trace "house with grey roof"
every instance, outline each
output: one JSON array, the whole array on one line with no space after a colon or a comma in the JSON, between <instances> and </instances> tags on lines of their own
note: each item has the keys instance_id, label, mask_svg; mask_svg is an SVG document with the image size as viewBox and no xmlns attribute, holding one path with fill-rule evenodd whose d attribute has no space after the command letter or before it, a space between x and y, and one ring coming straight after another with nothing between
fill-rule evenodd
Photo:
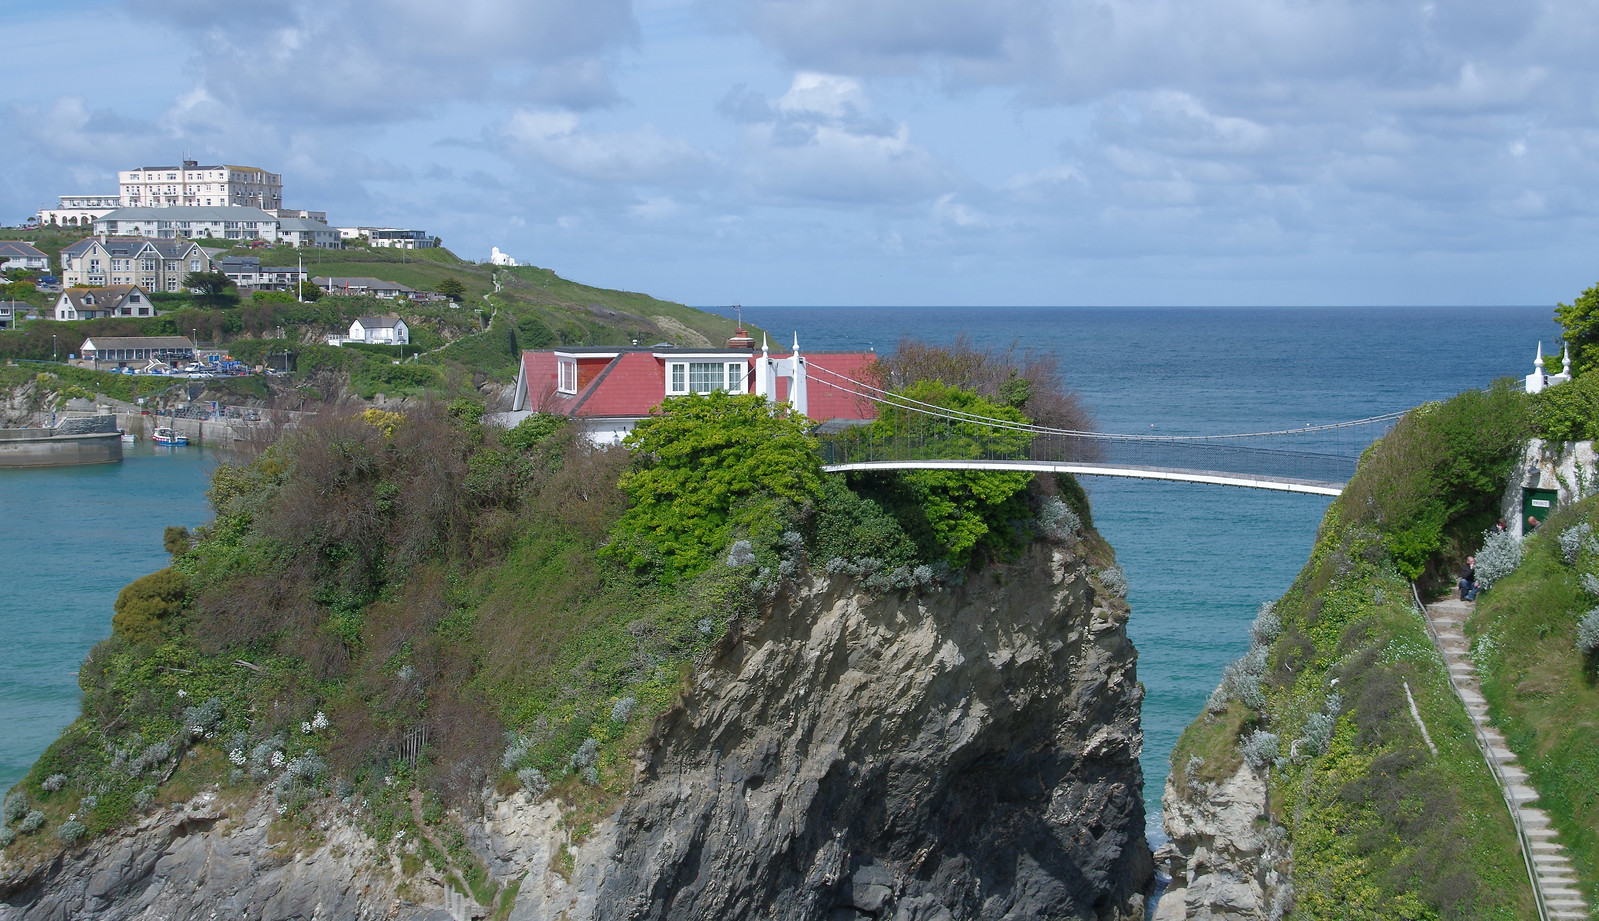
<instances>
[{"instance_id":1,"label":"house with grey roof","mask_svg":"<svg viewBox=\"0 0 1599 921\"><path fill-rule=\"evenodd\" d=\"M346 336L329 336L328 345L340 346L347 343L357 343L395 345L409 345L409 332L406 323L397 317L361 317L353 321Z\"/></svg>"},{"instance_id":2,"label":"house with grey roof","mask_svg":"<svg viewBox=\"0 0 1599 921\"><path fill-rule=\"evenodd\" d=\"M341 296L348 295L366 295L384 299L393 299L404 296L409 297L415 294L415 290L403 284L370 277L322 277L318 276L311 279L314 284L328 294Z\"/></svg>"},{"instance_id":3,"label":"house with grey roof","mask_svg":"<svg viewBox=\"0 0 1599 921\"><path fill-rule=\"evenodd\" d=\"M155 238L184 238L196 240L285 242L298 246L337 248L341 246L337 230L321 222L302 218L283 218L258 208L234 206L127 207L107 213L93 222L96 234L138 235Z\"/></svg>"},{"instance_id":4,"label":"house with grey roof","mask_svg":"<svg viewBox=\"0 0 1599 921\"><path fill-rule=\"evenodd\" d=\"M47 255L30 244L22 241L0 240L0 271L20 270L45 271L49 269L49 260Z\"/></svg>"},{"instance_id":5,"label":"house with grey roof","mask_svg":"<svg viewBox=\"0 0 1599 921\"><path fill-rule=\"evenodd\" d=\"M54 320L65 321L114 317L155 317L156 312L147 292L137 285L109 285L101 287L74 287L63 290L56 300Z\"/></svg>"},{"instance_id":6,"label":"house with grey roof","mask_svg":"<svg viewBox=\"0 0 1599 921\"><path fill-rule=\"evenodd\" d=\"M63 286L138 285L148 291L177 292L183 290L182 282L189 272L211 272L211 260L198 244L188 240L117 236L87 238L62 249L59 258Z\"/></svg>"}]
</instances>

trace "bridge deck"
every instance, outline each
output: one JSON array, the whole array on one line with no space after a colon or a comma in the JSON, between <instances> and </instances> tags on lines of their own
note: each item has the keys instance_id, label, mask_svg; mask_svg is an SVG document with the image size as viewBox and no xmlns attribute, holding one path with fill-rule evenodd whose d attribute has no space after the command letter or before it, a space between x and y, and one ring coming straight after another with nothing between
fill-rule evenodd
<instances>
[{"instance_id":1,"label":"bridge deck","mask_svg":"<svg viewBox=\"0 0 1599 921\"><path fill-rule=\"evenodd\" d=\"M825 465L823 469L830 472L913 469L1005 470L1066 473L1084 476L1110 476L1220 485L1335 497L1341 493L1344 483L1270 476L1178 468L1093 463L1016 460L889 460Z\"/></svg>"}]
</instances>

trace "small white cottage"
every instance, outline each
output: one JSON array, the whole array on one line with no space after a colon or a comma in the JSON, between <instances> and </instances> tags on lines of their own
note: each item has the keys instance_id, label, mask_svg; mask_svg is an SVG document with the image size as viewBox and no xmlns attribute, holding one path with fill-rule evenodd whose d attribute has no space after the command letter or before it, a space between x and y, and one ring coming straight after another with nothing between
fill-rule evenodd
<instances>
[{"instance_id":1,"label":"small white cottage","mask_svg":"<svg viewBox=\"0 0 1599 921\"><path fill-rule=\"evenodd\" d=\"M402 319L392 317L359 317L351 325L347 341L374 344L399 345L409 344L408 328Z\"/></svg>"}]
</instances>

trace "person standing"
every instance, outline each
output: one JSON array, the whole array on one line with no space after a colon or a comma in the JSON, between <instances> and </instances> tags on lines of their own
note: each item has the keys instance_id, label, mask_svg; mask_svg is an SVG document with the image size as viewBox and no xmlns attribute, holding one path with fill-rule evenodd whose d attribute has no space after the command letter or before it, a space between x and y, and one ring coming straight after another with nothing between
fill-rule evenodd
<instances>
[{"instance_id":1,"label":"person standing","mask_svg":"<svg viewBox=\"0 0 1599 921\"><path fill-rule=\"evenodd\" d=\"M1468 556L1461 570L1458 582L1460 601L1473 601L1477 592L1475 581L1475 556Z\"/></svg>"}]
</instances>

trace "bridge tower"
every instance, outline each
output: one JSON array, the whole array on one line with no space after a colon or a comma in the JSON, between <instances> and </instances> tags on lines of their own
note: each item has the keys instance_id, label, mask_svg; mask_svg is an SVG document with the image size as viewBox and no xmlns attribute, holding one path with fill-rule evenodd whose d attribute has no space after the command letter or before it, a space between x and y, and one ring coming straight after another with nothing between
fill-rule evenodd
<instances>
[{"instance_id":1,"label":"bridge tower","mask_svg":"<svg viewBox=\"0 0 1599 921\"><path fill-rule=\"evenodd\" d=\"M788 401L795 411L801 414L808 414L806 363L799 348L796 331L791 357L785 358L774 358L770 356L766 338L763 333L761 355L756 364L755 393L773 402L777 402L777 379L780 375L788 379Z\"/></svg>"}]
</instances>

